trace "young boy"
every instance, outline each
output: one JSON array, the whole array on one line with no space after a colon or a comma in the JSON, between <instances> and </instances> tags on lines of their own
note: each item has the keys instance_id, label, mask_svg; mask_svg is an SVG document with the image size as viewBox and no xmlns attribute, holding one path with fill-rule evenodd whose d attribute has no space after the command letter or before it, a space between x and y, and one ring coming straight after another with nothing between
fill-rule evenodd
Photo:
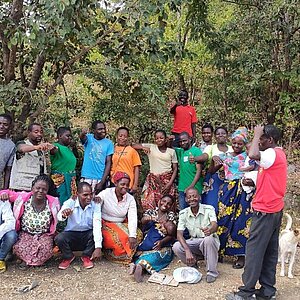
<instances>
[{"instance_id":1,"label":"young boy","mask_svg":"<svg viewBox=\"0 0 300 300\"><path fill-rule=\"evenodd\" d=\"M203 180L201 177L201 171L202 167L201 164L195 162L190 164L189 160L189 156L197 156L202 154L202 151L196 147L191 145L192 140L190 136L187 132L183 132L179 134L179 143L181 148L175 148L178 160L179 166L179 180L178 184L179 198L179 203L180 211L188 206L185 199L185 191L190 188L194 188L201 194L203 186L202 184Z\"/></svg>"},{"instance_id":2,"label":"young boy","mask_svg":"<svg viewBox=\"0 0 300 300\"><path fill-rule=\"evenodd\" d=\"M172 131L172 135L176 136L173 142L173 147L179 147L179 134L182 132L187 132L191 138L195 141L196 133L196 127L197 119L196 112L194 107L188 104L188 92L185 90L180 90L177 103L170 109L170 113L174 115L174 123Z\"/></svg>"}]
</instances>

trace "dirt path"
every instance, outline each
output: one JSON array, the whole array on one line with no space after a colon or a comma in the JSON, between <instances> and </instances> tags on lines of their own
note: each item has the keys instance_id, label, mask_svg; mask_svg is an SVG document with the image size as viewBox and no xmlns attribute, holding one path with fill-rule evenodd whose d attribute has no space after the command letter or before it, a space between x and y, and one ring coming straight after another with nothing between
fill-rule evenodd
<instances>
[{"instance_id":1,"label":"dirt path","mask_svg":"<svg viewBox=\"0 0 300 300\"><path fill-rule=\"evenodd\" d=\"M1 280L0 291L0 299L6 300L15 299L27 300L31 299L40 300L44 299L59 300L106 299L116 300L119 299L142 299L146 300L153 299L165 300L170 299L205 299L209 300L218 299L224 299L225 294L237 288L241 283L241 278L242 270L236 270L231 267L231 261L226 261L219 265L220 276L214 284L207 284L203 278L201 282L194 284L181 284L177 287L169 287L151 283L145 282L139 284L135 283L132 277L128 275L128 267L113 264L105 260L98 262L94 268L90 270L82 270L79 258L77 258L70 269L63 271L57 269L58 261L54 259L45 266L38 268L32 268L25 271L19 270L17 265L13 263L7 272L0 275ZM295 279L277 277L278 300L292 300L300 299L300 249L298 249L297 259L296 259L294 271ZM39 286L25 294L21 294L15 290L19 287L26 285L34 280L39 281ZM175 258L173 262L164 273L171 274L174 268L182 266ZM204 269L204 262L201 262L200 271L205 274Z\"/></svg>"}]
</instances>

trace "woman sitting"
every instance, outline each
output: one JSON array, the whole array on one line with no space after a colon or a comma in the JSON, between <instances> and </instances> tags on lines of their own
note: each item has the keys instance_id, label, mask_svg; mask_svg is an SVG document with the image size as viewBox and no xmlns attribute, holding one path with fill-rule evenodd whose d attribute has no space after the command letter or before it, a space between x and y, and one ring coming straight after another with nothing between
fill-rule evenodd
<instances>
[{"instance_id":1,"label":"woman sitting","mask_svg":"<svg viewBox=\"0 0 300 300\"><path fill-rule=\"evenodd\" d=\"M141 222L144 226L143 230L145 235L143 240L139 245L136 253L134 257L134 263L131 264L130 275L134 274L135 279L138 283L142 281L142 273L144 269L151 274L159 271L169 265L173 258L172 245L176 235L175 214L170 211L174 203L174 198L170 195L165 195L158 201L158 207L154 210L148 210L145 212Z\"/></svg>"},{"instance_id":2,"label":"woman sitting","mask_svg":"<svg viewBox=\"0 0 300 300\"><path fill-rule=\"evenodd\" d=\"M134 197L128 193L130 183L130 179L129 175L123 172L116 172L113 179L116 186L112 188L108 188L100 192L97 196L100 200L102 207L102 224L103 246L103 252L107 259L117 262L126 264L131 262L137 243L137 239L141 240L142 235L141 231L137 229L137 212L136 203Z\"/></svg>"},{"instance_id":3,"label":"woman sitting","mask_svg":"<svg viewBox=\"0 0 300 300\"><path fill-rule=\"evenodd\" d=\"M53 235L54 235L57 223L57 214L60 208L59 202L58 198L47 195L50 182L47 175L39 175L33 180L31 192L16 192L9 190L4 190L0 192L0 199L14 202L13 212L16 220L16 229L19 235L18 240L13 248L14 253L22 260L21 267L25 268L26 266L39 266L41 265L52 257L53 249Z\"/></svg>"}]
</instances>

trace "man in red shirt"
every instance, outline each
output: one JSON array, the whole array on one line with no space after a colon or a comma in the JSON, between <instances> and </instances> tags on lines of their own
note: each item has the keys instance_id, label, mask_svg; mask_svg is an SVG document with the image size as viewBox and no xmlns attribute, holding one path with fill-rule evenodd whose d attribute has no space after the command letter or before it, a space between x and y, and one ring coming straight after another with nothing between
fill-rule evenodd
<instances>
[{"instance_id":1,"label":"man in red shirt","mask_svg":"<svg viewBox=\"0 0 300 300\"><path fill-rule=\"evenodd\" d=\"M278 247L279 233L284 203L284 196L286 189L287 167L287 163L285 154L281 148L277 147L277 143L280 138L280 132L275 126L271 125L262 126L260 125L255 127L254 132L254 137L249 150L249 157L258 161L260 166L258 173L256 189L256 193L252 202L253 214L252 223L250 229L250 235L246 247L246 255L245 268L242 279L244 285L240 287L238 292L226 295L226 300L263 299L276 299L276 288L274 287L276 279L276 266L278 258ZM254 289L258 280L261 287L258 289Z\"/></svg>"},{"instance_id":2,"label":"man in red shirt","mask_svg":"<svg viewBox=\"0 0 300 300\"><path fill-rule=\"evenodd\" d=\"M179 134L182 132L188 132L195 142L196 131L196 127L197 119L195 108L192 106L188 105L188 92L184 90L181 90L178 96L178 100L176 104L170 109L170 113L174 115L174 123L172 131L172 135L174 135L175 139L173 143L173 147L179 147Z\"/></svg>"}]
</instances>

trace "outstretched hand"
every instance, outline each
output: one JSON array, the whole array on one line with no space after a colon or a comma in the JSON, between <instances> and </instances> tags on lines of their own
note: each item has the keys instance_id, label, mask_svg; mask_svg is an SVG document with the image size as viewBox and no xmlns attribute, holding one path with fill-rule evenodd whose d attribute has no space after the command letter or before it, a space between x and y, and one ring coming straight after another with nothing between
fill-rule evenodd
<instances>
[{"instance_id":1,"label":"outstretched hand","mask_svg":"<svg viewBox=\"0 0 300 300\"><path fill-rule=\"evenodd\" d=\"M61 212L63 213L61 213L63 218L67 218L72 214L73 210L69 208L66 209Z\"/></svg>"}]
</instances>

